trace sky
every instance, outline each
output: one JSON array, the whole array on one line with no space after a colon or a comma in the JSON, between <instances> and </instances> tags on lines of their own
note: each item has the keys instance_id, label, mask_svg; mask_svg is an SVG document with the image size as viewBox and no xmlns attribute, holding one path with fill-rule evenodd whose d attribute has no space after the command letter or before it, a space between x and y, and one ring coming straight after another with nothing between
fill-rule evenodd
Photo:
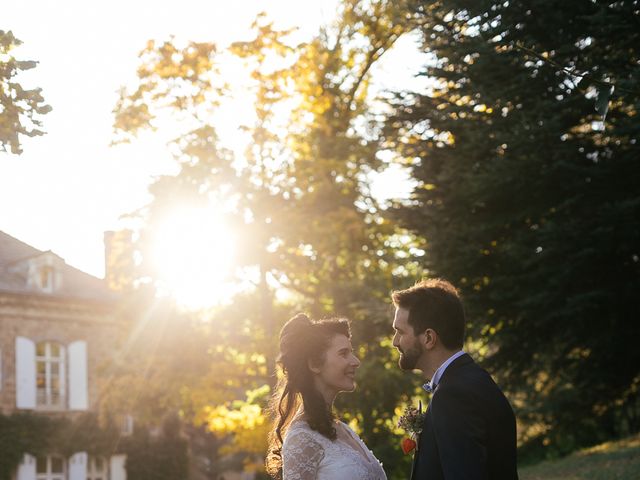
<instances>
[{"instance_id":1,"label":"sky","mask_svg":"<svg viewBox=\"0 0 640 480\"><path fill-rule=\"evenodd\" d=\"M104 231L125 227L122 216L143 206L149 199L147 187L157 175L176 172L176 167L163 142L148 134L132 144L111 147L113 110L120 87L135 80L139 52L149 39L164 40L173 35L179 40L211 41L223 46L235 40L249 39L249 26L259 12L265 10L278 27L299 27L302 35L311 35L321 23L329 22L335 13L337 1L276 0L231 2L218 0L169 2L142 0L91 2L75 0L25 0L3 3L0 30L10 30L24 44L12 52L19 60L38 60L38 66L16 78L26 88L41 87L46 101L54 110L42 118L46 136L22 139L23 155L0 154L0 230L42 250L51 250L71 265L99 277L104 275ZM412 81L418 62L410 47L411 41L406 39L379 69L379 76L391 83Z\"/></svg>"}]
</instances>

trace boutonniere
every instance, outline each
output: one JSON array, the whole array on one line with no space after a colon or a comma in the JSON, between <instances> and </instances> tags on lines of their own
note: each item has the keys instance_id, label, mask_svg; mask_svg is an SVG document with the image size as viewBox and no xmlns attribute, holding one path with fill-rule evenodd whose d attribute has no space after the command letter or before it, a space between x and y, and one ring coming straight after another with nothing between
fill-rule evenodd
<instances>
[{"instance_id":1,"label":"boutonniere","mask_svg":"<svg viewBox=\"0 0 640 480\"><path fill-rule=\"evenodd\" d=\"M398 426L406 431L410 436L402 440L401 445L404 454L407 454L414 450L418 451L419 436L422 431L425 415L422 411L422 405L419 401L419 407L407 406L398 421Z\"/></svg>"}]
</instances>

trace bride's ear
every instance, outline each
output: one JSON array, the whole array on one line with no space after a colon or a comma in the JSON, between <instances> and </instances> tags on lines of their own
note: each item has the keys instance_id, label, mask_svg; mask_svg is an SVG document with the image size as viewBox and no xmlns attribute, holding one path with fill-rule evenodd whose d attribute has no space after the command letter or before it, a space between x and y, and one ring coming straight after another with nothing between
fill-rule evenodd
<instances>
[{"instance_id":1,"label":"bride's ear","mask_svg":"<svg viewBox=\"0 0 640 480\"><path fill-rule=\"evenodd\" d=\"M313 373L318 374L320 373L321 368L310 359L307 362L308 369Z\"/></svg>"}]
</instances>

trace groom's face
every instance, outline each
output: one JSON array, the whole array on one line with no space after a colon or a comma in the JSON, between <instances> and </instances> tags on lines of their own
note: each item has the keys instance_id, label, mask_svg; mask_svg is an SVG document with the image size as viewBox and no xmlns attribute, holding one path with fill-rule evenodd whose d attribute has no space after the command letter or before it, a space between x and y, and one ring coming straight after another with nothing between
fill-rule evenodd
<instances>
[{"instance_id":1,"label":"groom's face","mask_svg":"<svg viewBox=\"0 0 640 480\"><path fill-rule=\"evenodd\" d=\"M393 324L395 333L393 339L393 346L400 352L399 365L402 370L412 370L417 368L417 364L422 355L423 351L422 345L418 338L414 333L413 327L408 323L409 311L402 308L396 308Z\"/></svg>"}]
</instances>

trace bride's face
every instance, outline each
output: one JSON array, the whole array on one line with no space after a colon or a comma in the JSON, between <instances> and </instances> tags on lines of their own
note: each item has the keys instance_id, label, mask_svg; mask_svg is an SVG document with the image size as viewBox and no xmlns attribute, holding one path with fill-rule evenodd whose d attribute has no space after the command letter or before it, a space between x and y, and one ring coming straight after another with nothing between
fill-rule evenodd
<instances>
[{"instance_id":1,"label":"bride's face","mask_svg":"<svg viewBox=\"0 0 640 480\"><path fill-rule=\"evenodd\" d=\"M320 365L310 365L310 369L314 373L316 386L328 401L332 401L336 393L343 391L353 391L355 388L355 371L359 367L360 362L353 352L351 342L347 336L338 334L331 339L329 347L326 352L324 362Z\"/></svg>"}]
</instances>

